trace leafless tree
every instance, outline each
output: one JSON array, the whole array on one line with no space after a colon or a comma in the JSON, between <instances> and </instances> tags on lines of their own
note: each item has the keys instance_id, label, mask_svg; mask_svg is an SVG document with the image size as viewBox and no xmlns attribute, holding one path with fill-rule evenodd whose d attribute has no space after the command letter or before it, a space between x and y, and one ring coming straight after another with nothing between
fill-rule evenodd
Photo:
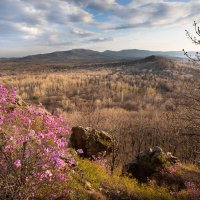
<instances>
[{"instance_id":1,"label":"leafless tree","mask_svg":"<svg viewBox=\"0 0 200 200\"><path fill-rule=\"evenodd\" d=\"M187 37L196 45L200 45L200 28L197 22L195 21L194 20L193 27L194 25L195 35L191 34L188 30L185 30L186 32ZM189 52L188 52L183 49L184 53L185 56L189 58L189 60L194 61L200 61L200 53L198 50L195 54L195 58L190 55Z\"/></svg>"}]
</instances>

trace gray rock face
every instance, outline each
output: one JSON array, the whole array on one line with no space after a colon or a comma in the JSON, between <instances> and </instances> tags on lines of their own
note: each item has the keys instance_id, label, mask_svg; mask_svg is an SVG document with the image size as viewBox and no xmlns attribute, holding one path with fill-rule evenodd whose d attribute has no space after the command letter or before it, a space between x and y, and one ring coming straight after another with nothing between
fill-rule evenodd
<instances>
[{"instance_id":1,"label":"gray rock face","mask_svg":"<svg viewBox=\"0 0 200 200\"><path fill-rule=\"evenodd\" d=\"M129 175L129 176L137 178L139 181L143 182L147 181L147 178L153 174L153 173L158 172L167 167L178 162L178 159L175 157L169 152L165 153L161 148L156 146L156 147L151 148L139 153L135 159L130 163L124 166L122 174L125 175Z\"/></svg>"},{"instance_id":2,"label":"gray rock face","mask_svg":"<svg viewBox=\"0 0 200 200\"><path fill-rule=\"evenodd\" d=\"M71 146L77 150L80 149L84 150L82 155L85 157L100 156L105 156L111 153L112 151L112 140L111 136L107 133L103 131L99 131L90 127L85 128L78 126L72 128L72 133L70 138Z\"/></svg>"}]
</instances>

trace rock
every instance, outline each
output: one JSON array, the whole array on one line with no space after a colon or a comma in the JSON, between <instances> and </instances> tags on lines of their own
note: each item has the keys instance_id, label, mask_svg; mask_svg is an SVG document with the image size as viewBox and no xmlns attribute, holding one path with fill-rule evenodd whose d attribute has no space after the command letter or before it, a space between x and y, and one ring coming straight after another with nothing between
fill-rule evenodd
<instances>
[{"instance_id":1,"label":"rock","mask_svg":"<svg viewBox=\"0 0 200 200\"><path fill-rule=\"evenodd\" d=\"M122 174L125 175L129 175L136 178L140 181L143 182L147 181L147 178L153 174L153 173L158 172L167 167L178 162L178 159L169 152L165 153L161 148L156 146L151 149L151 148L139 153L134 160L130 163L124 166L123 169Z\"/></svg>"},{"instance_id":2,"label":"rock","mask_svg":"<svg viewBox=\"0 0 200 200\"><path fill-rule=\"evenodd\" d=\"M174 164L178 162L178 158L174 156L173 156L171 152L168 152L166 153L168 158L171 164L172 163L173 164L174 162Z\"/></svg>"},{"instance_id":3,"label":"rock","mask_svg":"<svg viewBox=\"0 0 200 200\"><path fill-rule=\"evenodd\" d=\"M86 181L85 184L86 191L87 190L92 190L92 186L90 182Z\"/></svg>"},{"instance_id":4,"label":"rock","mask_svg":"<svg viewBox=\"0 0 200 200\"><path fill-rule=\"evenodd\" d=\"M20 96L17 95L15 99L15 105L17 106L21 106L19 107L23 106L27 106L27 103L24 101L23 100Z\"/></svg>"},{"instance_id":5,"label":"rock","mask_svg":"<svg viewBox=\"0 0 200 200\"><path fill-rule=\"evenodd\" d=\"M106 200L107 199L104 195L99 192L95 191L90 192L88 193L89 195L88 196L88 200Z\"/></svg>"},{"instance_id":6,"label":"rock","mask_svg":"<svg viewBox=\"0 0 200 200\"><path fill-rule=\"evenodd\" d=\"M99 131L93 128L89 127L85 128L78 126L72 128L72 133L70 138L71 146L77 150L82 148L83 152L82 156L87 157L102 157L107 155L111 153L112 151L112 140L111 136L107 133L103 131Z\"/></svg>"},{"instance_id":7,"label":"rock","mask_svg":"<svg viewBox=\"0 0 200 200\"><path fill-rule=\"evenodd\" d=\"M85 181L84 186L85 188L88 192L88 199L91 200L106 200L105 196L102 196L104 195L99 192L100 191L95 191L92 187L91 183L87 181Z\"/></svg>"}]
</instances>

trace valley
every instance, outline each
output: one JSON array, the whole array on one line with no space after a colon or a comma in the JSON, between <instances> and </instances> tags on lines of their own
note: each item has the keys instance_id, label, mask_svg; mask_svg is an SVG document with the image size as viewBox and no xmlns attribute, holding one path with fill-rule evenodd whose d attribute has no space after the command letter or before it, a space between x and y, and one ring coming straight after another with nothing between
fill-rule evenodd
<instances>
[{"instance_id":1,"label":"valley","mask_svg":"<svg viewBox=\"0 0 200 200\"><path fill-rule=\"evenodd\" d=\"M125 59L120 61L116 60L109 62L105 60L99 63L93 63L86 55L88 62L75 64L70 62L66 64L64 62L53 64L47 62L46 64L18 63L11 64L0 68L0 83L9 87L16 86L19 93L23 100L29 103L37 105L42 104L47 110L53 114L61 114L67 117L71 126L81 125L85 127L89 126L112 133L120 141L121 149L118 162L123 163L130 159L140 151L152 145L159 145L171 151L171 145L173 145L175 154L185 162L197 160L195 149L199 147L198 137L191 138L184 136L177 132L179 128L184 129L188 124L181 119L182 112L187 112L187 107L182 106L187 99L185 97L186 94L190 95L199 84L200 69L200 65L189 61L185 59L156 56L153 55L148 57L142 58ZM174 135L178 136L174 140ZM192 147L195 151L190 151ZM185 141L180 143L183 139Z\"/></svg>"}]
</instances>

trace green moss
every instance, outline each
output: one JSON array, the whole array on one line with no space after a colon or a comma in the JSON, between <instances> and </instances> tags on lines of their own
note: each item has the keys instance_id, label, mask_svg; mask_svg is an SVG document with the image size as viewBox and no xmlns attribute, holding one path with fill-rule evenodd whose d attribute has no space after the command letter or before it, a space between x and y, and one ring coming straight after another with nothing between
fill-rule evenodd
<instances>
[{"instance_id":1,"label":"green moss","mask_svg":"<svg viewBox=\"0 0 200 200\"><path fill-rule=\"evenodd\" d=\"M169 192L166 188L155 186L143 185L141 185L137 187L135 191L139 196L141 198L147 200L171 200L175 199Z\"/></svg>"},{"instance_id":2,"label":"green moss","mask_svg":"<svg viewBox=\"0 0 200 200\"><path fill-rule=\"evenodd\" d=\"M111 141L104 139L99 139L100 143L101 143L109 148L111 145Z\"/></svg>"},{"instance_id":3,"label":"green moss","mask_svg":"<svg viewBox=\"0 0 200 200\"><path fill-rule=\"evenodd\" d=\"M99 189L99 188L101 184L102 180L106 180L109 179L109 175L105 169L98 164L85 159L79 159L78 162L78 167L81 173L82 178L85 180L89 181L95 189Z\"/></svg>"},{"instance_id":4,"label":"green moss","mask_svg":"<svg viewBox=\"0 0 200 200\"><path fill-rule=\"evenodd\" d=\"M106 169L99 165L98 163L92 162L86 159L82 159L77 157L76 159L78 164L77 163L77 168L75 172L72 176L73 177L71 180L70 187L80 191L78 191L79 195L83 199L87 199L87 190L85 186L85 182L90 182L91 186L94 191L98 191L107 196L107 199L134 199L143 200L141 199L148 200L173 200L173 198L168 190L162 187L152 185L144 184L139 184L135 179L131 179L127 177L122 177L119 168L112 176L108 173Z\"/></svg>"}]
</instances>

